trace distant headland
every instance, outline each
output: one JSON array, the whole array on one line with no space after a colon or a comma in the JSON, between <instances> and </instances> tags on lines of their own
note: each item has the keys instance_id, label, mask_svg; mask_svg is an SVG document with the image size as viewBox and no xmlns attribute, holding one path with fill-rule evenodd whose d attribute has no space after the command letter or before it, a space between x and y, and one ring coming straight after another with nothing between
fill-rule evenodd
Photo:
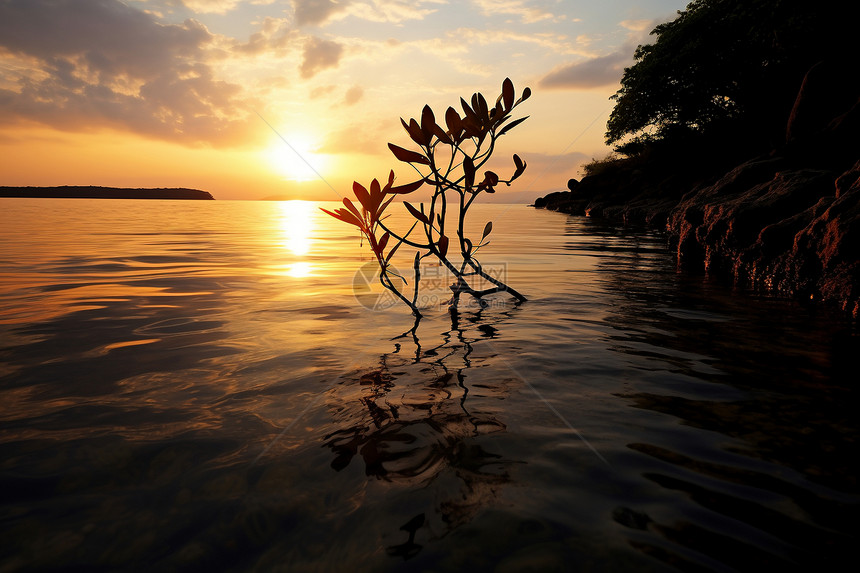
<instances>
[{"instance_id":1,"label":"distant headland","mask_svg":"<svg viewBox=\"0 0 860 573\"><path fill-rule=\"evenodd\" d=\"M183 188L123 188L92 186L24 187L0 186L0 197L37 198L78 198L101 199L149 199L172 200L214 200L213 196L207 192L199 190Z\"/></svg>"}]
</instances>

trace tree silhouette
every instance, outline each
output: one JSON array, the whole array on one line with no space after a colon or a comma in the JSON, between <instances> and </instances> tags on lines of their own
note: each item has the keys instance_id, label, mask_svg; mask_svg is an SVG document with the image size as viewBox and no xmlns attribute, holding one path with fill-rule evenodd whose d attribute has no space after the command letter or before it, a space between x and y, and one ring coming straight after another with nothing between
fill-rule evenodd
<instances>
[{"instance_id":1,"label":"tree silhouette","mask_svg":"<svg viewBox=\"0 0 860 573\"><path fill-rule=\"evenodd\" d=\"M783 136L788 115L804 74L814 63L825 57L849 55L856 49L848 45L852 36L847 27L850 20L836 2L808 2L796 0L694 0L673 21L659 25L650 33L657 38L653 44L639 46L634 53L635 64L624 71L620 90L611 98L617 102L607 124L606 141L611 144L630 137L626 145L617 147L622 152L641 149L643 143L669 139L688 132L718 136L729 133L734 140L750 137L757 138L764 146Z\"/></svg>"},{"instance_id":2,"label":"tree silhouette","mask_svg":"<svg viewBox=\"0 0 860 573\"><path fill-rule=\"evenodd\" d=\"M526 300L524 296L487 272L476 256L492 231L492 222L487 223L479 240L475 241L465 235L464 227L468 210L481 193L493 193L499 184L509 185L525 171L526 163L517 155L513 154L514 172L507 180L492 171L481 171L494 152L496 141L527 118L512 119L510 113L532 93L528 87L517 100L512 80L505 78L501 92L492 108L481 93L474 93L469 104L461 98L462 115L451 106L444 113L446 129L440 126L432 109L425 104L420 119L400 120L412 141L419 147L417 151L389 143L389 147L396 159L409 165L420 176L416 181L395 187L393 169L385 185L374 179L368 188L354 181L353 190L361 210L348 198L343 198L344 208L325 212L340 220L357 227L366 239L379 264L381 284L409 306L416 317L422 317L417 304L422 260L428 257L436 259L453 276L451 306L456 307L462 293L480 299L492 293L506 292L519 301ZM403 202L404 207L415 221L405 233L392 230L383 221L383 213L397 196L413 193L426 184L433 188L429 205ZM413 260L413 286L411 295L405 292L407 279L392 269L391 258L403 244L418 249ZM454 216L454 230L450 228L449 213ZM418 237L411 236L416 229Z\"/></svg>"}]
</instances>

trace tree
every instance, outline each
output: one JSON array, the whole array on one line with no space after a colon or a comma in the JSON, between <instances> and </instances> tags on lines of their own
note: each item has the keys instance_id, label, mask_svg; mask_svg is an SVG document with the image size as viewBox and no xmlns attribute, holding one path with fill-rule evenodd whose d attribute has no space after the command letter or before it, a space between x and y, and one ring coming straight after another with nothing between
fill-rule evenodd
<instances>
[{"instance_id":1,"label":"tree","mask_svg":"<svg viewBox=\"0 0 860 573\"><path fill-rule=\"evenodd\" d=\"M523 295L485 271L476 255L485 246L493 224L487 222L478 241L466 237L464 227L468 210L481 193L493 193L500 183L508 185L525 171L526 164L517 154L513 155L514 172L506 181L492 171L479 172L493 154L497 140L527 118L511 119L511 112L531 95L530 88L525 88L520 98L515 100L515 89L510 79L505 79L500 94L492 108L481 93L472 94L471 104L461 98L462 117L452 106L444 114L446 129L439 125L431 108L424 105L420 120L400 121L419 151L414 151L389 143L389 147L396 159L409 165L419 177L416 181L395 187L393 169L385 186L374 178L368 189L354 181L353 191L361 207L360 211L349 198L343 198L344 208L325 212L340 220L357 227L366 239L379 264L381 284L409 307L417 318L421 317L417 302L419 291L421 261L428 257L435 258L453 277L451 306L455 309L462 293L480 299L492 293L505 292L521 302L526 300ZM397 196L413 193L425 184L433 186L433 193L429 205L402 203L415 221L406 232L398 232L385 225L383 213ZM392 268L391 259L401 245L418 248L413 261L412 294L405 292L407 280ZM411 237L417 228L419 237ZM453 236L450 227L454 223Z\"/></svg>"},{"instance_id":2,"label":"tree","mask_svg":"<svg viewBox=\"0 0 860 573\"><path fill-rule=\"evenodd\" d=\"M817 61L832 54L851 53L848 19L838 8L838 3L826 0L815 2L795 0L694 0L672 21L658 26L650 33L657 38L653 44L639 46L634 53L635 64L624 71L620 89L612 98L616 103L607 124L606 141L611 144L627 139L630 149L642 148L638 144L670 139L678 134L692 132L709 135L731 132L733 137L755 137L764 144L783 134L787 117L805 72Z\"/></svg>"}]
</instances>

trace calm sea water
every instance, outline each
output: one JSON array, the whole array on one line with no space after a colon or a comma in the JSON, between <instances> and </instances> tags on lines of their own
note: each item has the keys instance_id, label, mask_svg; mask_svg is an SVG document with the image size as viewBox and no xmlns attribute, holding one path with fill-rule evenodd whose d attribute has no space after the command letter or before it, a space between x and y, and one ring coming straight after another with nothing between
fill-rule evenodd
<instances>
[{"instance_id":1,"label":"calm sea water","mask_svg":"<svg viewBox=\"0 0 860 573\"><path fill-rule=\"evenodd\" d=\"M115 201L2 199L0 217L0 571L20 570L501 571L697 571L834 569L840 557L857 555L858 526L856 358L860 349L856 329L828 311L742 292L676 270L662 236L519 206L482 206L472 212L476 230L492 219L495 227L482 261L531 299L518 306L502 296L452 317L441 305L446 282L437 269L425 268L427 315L413 336L397 337L413 325L405 308L389 306L364 265L372 262L353 231L308 203Z\"/></svg>"}]
</instances>

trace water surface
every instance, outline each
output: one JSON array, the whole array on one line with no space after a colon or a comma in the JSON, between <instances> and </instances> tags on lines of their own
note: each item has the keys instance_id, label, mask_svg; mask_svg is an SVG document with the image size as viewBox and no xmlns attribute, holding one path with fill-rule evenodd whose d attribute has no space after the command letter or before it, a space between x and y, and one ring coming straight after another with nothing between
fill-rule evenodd
<instances>
[{"instance_id":1,"label":"water surface","mask_svg":"<svg viewBox=\"0 0 860 573\"><path fill-rule=\"evenodd\" d=\"M442 307L445 278L425 269L427 315L413 336L398 337L413 325L408 311L388 305L364 266L372 261L351 228L322 214L312 203L194 202L3 199L0 219L0 570L166 570L187 569L316 571L607 570L699 571L825 569L852 550L858 539L856 377L850 366L860 347L854 328L826 310L744 292L675 270L663 236L520 206L489 205L473 208L474 229L493 219L494 229L483 259L530 299L519 306L502 295L452 316Z\"/></svg>"}]
</instances>

